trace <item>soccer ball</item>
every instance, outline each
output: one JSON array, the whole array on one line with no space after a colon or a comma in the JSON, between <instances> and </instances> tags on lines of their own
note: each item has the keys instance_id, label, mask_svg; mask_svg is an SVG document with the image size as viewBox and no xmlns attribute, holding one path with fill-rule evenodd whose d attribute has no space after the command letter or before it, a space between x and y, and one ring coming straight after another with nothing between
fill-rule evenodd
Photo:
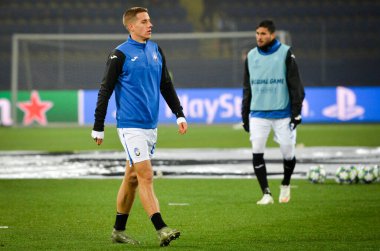
<instances>
[{"instance_id":1,"label":"soccer ball","mask_svg":"<svg viewBox=\"0 0 380 251\"><path fill-rule=\"evenodd\" d=\"M340 184L351 184L356 182L358 177L357 175L358 173L356 167L352 166L348 167L342 166L338 168L337 168L335 176L335 181Z\"/></svg>"},{"instance_id":2,"label":"soccer ball","mask_svg":"<svg viewBox=\"0 0 380 251\"><path fill-rule=\"evenodd\" d=\"M380 166L379 165L375 165L374 167L376 176L377 176L377 180L375 181L380 182Z\"/></svg>"},{"instance_id":3,"label":"soccer ball","mask_svg":"<svg viewBox=\"0 0 380 251\"><path fill-rule=\"evenodd\" d=\"M378 177L378 167L376 166L364 166L359 169L358 176L359 182L368 184L376 181Z\"/></svg>"},{"instance_id":4,"label":"soccer ball","mask_svg":"<svg viewBox=\"0 0 380 251\"><path fill-rule=\"evenodd\" d=\"M307 178L310 182L315 183L324 183L324 182L326 179L326 172L323 166L321 165L317 165L319 166L314 166L310 167L308 172L307 173Z\"/></svg>"},{"instance_id":5,"label":"soccer ball","mask_svg":"<svg viewBox=\"0 0 380 251\"><path fill-rule=\"evenodd\" d=\"M349 166L351 167L348 167L351 180L352 180L352 183L358 183L358 168L354 166Z\"/></svg>"}]
</instances>

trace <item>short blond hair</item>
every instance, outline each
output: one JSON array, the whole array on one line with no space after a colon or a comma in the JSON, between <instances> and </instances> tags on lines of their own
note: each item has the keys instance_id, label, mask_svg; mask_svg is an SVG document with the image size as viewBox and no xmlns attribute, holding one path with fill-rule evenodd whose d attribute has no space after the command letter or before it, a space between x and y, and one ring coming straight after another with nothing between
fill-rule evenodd
<instances>
[{"instance_id":1,"label":"short blond hair","mask_svg":"<svg viewBox=\"0 0 380 251\"><path fill-rule=\"evenodd\" d=\"M133 7L126 10L123 15L123 24L126 29L129 30L128 27L129 24L135 20L137 14L143 12L148 12L148 9L143 7Z\"/></svg>"}]
</instances>

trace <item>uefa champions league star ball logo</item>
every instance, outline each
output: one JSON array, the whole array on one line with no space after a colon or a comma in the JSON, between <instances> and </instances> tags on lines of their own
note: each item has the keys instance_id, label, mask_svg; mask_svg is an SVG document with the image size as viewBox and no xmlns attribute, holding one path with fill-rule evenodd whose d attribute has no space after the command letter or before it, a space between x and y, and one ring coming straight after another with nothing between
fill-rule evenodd
<instances>
[{"instance_id":1,"label":"uefa champions league star ball logo","mask_svg":"<svg viewBox=\"0 0 380 251\"><path fill-rule=\"evenodd\" d=\"M135 149L134 147L134 152L136 156L140 156L140 150L136 147Z\"/></svg>"}]
</instances>

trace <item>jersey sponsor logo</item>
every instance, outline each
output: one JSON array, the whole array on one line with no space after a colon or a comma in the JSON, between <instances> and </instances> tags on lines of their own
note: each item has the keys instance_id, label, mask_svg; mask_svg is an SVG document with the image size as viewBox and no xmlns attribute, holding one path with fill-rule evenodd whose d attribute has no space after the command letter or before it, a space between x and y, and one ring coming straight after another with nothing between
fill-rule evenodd
<instances>
[{"instance_id":1,"label":"jersey sponsor logo","mask_svg":"<svg viewBox=\"0 0 380 251\"><path fill-rule=\"evenodd\" d=\"M118 57L116 55L112 55L111 57L110 55L110 59L114 59Z\"/></svg>"},{"instance_id":2,"label":"jersey sponsor logo","mask_svg":"<svg viewBox=\"0 0 380 251\"><path fill-rule=\"evenodd\" d=\"M363 116L365 111L363 107L356 105L356 96L354 92L348 88L342 87L337 87L336 94L336 104L326 107L322 112L324 116L332 118L337 118L338 120L345 121L362 116Z\"/></svg>"},{"instance_id":3,"label":"jersey sponsor logo","mask_svg":"<svg viewBox=\"0 0 380 251\"><path fill-rule=\"evenodd\" d=\"M130 60L133 62L136 61L138 58L138 56L136 56Z\"/></svg>"},{"instance_id":4,"label":"jersey sponsor logo","mask_svg":"<svg viewBox=\"0 0 380 251\"><path fill-rule=\"evenodd\" d=\"M270 79L252 79L251 81L251 85L258 84L256 85L265 84L283 84L285 83L285 79L283 78L272 78Z\"/></svg>"}]
</instances>

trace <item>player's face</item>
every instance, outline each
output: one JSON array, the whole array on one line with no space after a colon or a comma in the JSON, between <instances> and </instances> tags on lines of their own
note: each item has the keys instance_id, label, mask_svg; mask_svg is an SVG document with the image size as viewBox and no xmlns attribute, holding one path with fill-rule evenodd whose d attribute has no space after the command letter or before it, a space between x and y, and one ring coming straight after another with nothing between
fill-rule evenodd
<instances>
[{"instance_id":1,"label":"player's face","mask_svg":"<svg viewBox=\"0 0 380 251\"><path fill-rule=\"evenodd\" d=\"M146 12L141 12L136 15L134 22L133 21L130 25L130 29L129 30L133 39L139 42L144 42L149 39L151 38L151 34L153 25L152 24L150 20L149 14Z\"/></svg>"},{"instance_id":2,"label":"player's face","mask_svg":"<svg viewBox=\"0 0 380 251\"><path fill-rule=\"evenodd\" d=\"M262 47L267 45L268 44L275 38L275 34L274 33L270 33L268 29L264 27L259 27L256 31L256 39L258 47Z\"/></svg>"}]
</instances>

